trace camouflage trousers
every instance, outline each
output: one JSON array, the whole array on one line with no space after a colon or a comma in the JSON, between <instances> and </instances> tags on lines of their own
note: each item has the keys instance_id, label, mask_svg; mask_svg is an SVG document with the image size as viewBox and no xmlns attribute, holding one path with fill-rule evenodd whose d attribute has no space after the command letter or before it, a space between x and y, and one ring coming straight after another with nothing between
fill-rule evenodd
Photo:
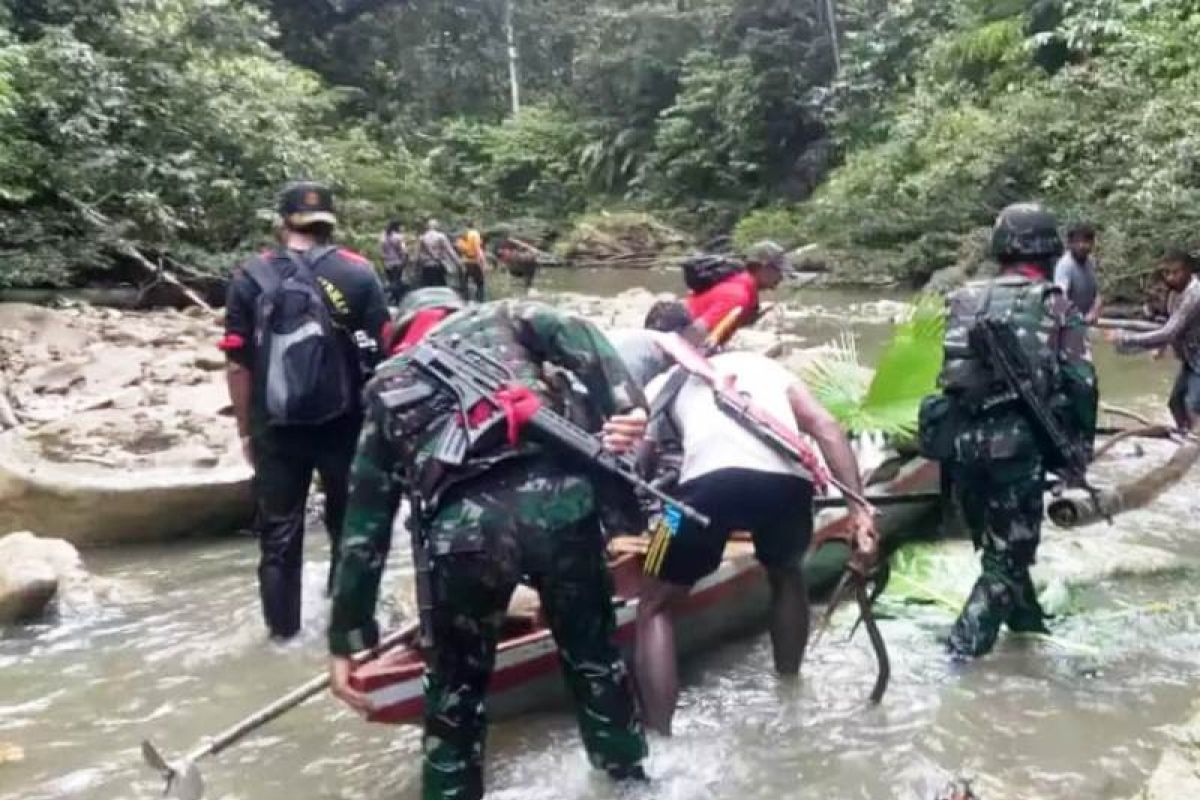
<instances>
[{"instance_id":1,"label":"camouflage trousers","mask_svg":"<svg viewBox=\"0 0 1200 800\"><path fill-rule=\"evenodd\" d=\"M950 633L948 644L954 655L981 656L993 649L1002 624L1016 631L1045 631L1044 614L1038 602L1028 569L1035 561L1041 532L1045 470L1040 455L1034 454L978 465L946 464L942 468L953 468L956 495L977 549L981 551L982 571Z\"/></svg>"},{"instance_id":2,"label":"camouflage trousers","mask_svg":"<svg viewBox=\"0 0 1200 800\"><path fill-rule=\"evenodd\" d=\"M542 608L558 647L563 675L574 701L579 728L591 764L618 779L644 777L640 765L647 752L627 670L613 639L615 624L602 534L594 516L564 529L535 531L523 526L502 537L487 552L450 554L438 557L435 564L434 649L425 678L425 710L423 794L424 800L472 800L483 797L483 770L486 723L484 700L509 599L523 573L540 595Z\"/></svg>"}]
</instances>

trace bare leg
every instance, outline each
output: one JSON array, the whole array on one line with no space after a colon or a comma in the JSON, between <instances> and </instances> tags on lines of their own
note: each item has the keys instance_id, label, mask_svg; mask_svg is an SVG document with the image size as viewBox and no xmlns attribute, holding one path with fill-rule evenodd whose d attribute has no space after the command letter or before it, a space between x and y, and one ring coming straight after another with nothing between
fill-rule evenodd
<instances>
[{"instance_id":1,"label":"bare leg","mask_svg":"<svg viewBox=\"0 0 1200 800\"><path fill-rule=\"evenodd\" d=\"M678 673L673 624L671 616L672 607L689 593L689 588L671 584L646 576L640 589L637 621L635 665L637 682L645 724L649 729L668 736L671 732L671 722L678 695Z\"/></svg>"},{"instance_id":2,"label":"bare leg","mask_svg":"<svg viewBox=\"0 0 1200 800\"><path fill-rule=\"evenodd\" d=\"M783 567L772 568L767 571L771 592L770 635L772 641L774 665L777 672L785 676L794 676L798 674L808 640L810 621L810 612L807 591L799 563Z\"/></svg>"}]
</instances>

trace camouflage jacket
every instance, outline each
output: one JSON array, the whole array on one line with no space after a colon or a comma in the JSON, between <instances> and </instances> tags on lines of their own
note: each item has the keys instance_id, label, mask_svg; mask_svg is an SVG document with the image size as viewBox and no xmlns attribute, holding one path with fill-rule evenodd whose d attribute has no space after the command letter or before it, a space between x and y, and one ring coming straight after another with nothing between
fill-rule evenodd
<instances>
[{"instance_id":1,"label":"camouflage jacket","mask_svg":"<svg viewBox=\"0 0 1200 800\"><path fill-rule=\"evenodd\" d=\"M373 645L379 637L374 615L381 575L391 541L393 521L402 496L420 493L423 505L423 526L432 556L485 550L485 532L499 524L547 530L561 529L597 511L595 483L588 475L569 469L535 442L521 440L515 447L500 442L489 452L474 455L459 469L435 463L434 452L445 426L460 424L455 405L443 390L409 409L387 408L380 395L429 381L401 354L384 363L366 390L367 413L351 473L349 501L334 584L329 640L331 652L344 655ZM543 379L543 368L552 365L566 369L586 390L586 405L596 421L646 403L614 349L594 326L542 304L504 301L479 305L455 314L431 331L430 336L458 336L505 363L518 381L537 392L546 404L560 410L564 401ZM506 493L506 503L474 502L471 487L479 478L499 473L513 477L487 489Z\"/></svg>"},{"instance_id":2,"label":"camouflage jacket","mask_svg":"<svg viewBox=\"0 0 1200 800\"><path fill-rule=\"evenodd\" d=\"M1098 398L1096 376L1088 345L1086 323L1059 288L1045 281L1034 281L1031 288L1040 294L1046 311L1034 329L1019 331L1018 337L1036 336L1036 342L1023 342L1035 361L1051 362L1047 375L1052 385L1038 388L1047 394L1047 400L1070 430L1089 450L1095 429ZM969 414L955 441L956 460L966 463L1037 457L1038 442L1019 404L1010 402L991 407L985 402L981 409ZM956 367L951 357L966 350L965 332L953 323L956 318L969 317L991 285L1018 285L1022 282L1011 276L1003 276L995 281L971 284L951 294L947 300L951 320L947 333L947 363L939 380L945 386L948 374Z\"/></svg>"}]
</instances>

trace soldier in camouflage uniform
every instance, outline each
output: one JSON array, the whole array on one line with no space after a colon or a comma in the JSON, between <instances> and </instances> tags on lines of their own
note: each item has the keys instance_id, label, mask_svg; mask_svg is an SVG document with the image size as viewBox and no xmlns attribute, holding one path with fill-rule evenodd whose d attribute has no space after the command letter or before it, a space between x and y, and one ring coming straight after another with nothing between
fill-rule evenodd
<instances>
[{"instance_id":1,"label":"soldier in camouflage uniform","mask_svg":"<svg viewBox=\"0 0 1200 800\"><path fill-rule=\"evenodd\" d=\"M950 296L945 349L946 359L939 381L943 394L928 398L922 408L921 435L924 454L942 461L943 475L949 475L976 547L982 551L982 572L950 634L947 646L956 657L982 656L993 648L1002 624L1016 631L1045 631L1044 616L1029 574L1040 541L1045 477L1052 456L1037 437L1021 401L973 349L969 340L973 323L983 316L1006 321L1036 372L1036 390L1069 432L1089 448L1094 434L1097 398L1094 368L1087 357L1086 327L1063 293L1047 280L1062 247L1054 217L1034 204L1008 206L997 219L993 234L993 251L1002 269L996 280L967 285Z\"/></svg>"},{"instance_id":2,"label":"soldier in camouflage uniform","mask_svg":"<svg viewBox=\"0 0 1200 800\"><path fill-rule=\"evenodd\" d=\"M577 710L578 722L591 764L617 779L641 779L646 747L627 672L613 638L615 624L595 480L560 457L525 439L472 453L461 467L450 467L434 458L440 436L460 422L449 394L443 390L416 402L393 400L428 381L401 353L380 368L366 394L368 413L352 473L346 530L336 575L329 637L333 691L361 711L366 699L348 687L349 654L373 645L380 635L373 615L394 519L402 494L413 502L433 560L433 647L426 660L423 796L427 800L465 800L482 797L485 727L484 698L507 605L518 581L526 580L537 590L560 653L562 669ZM606 446L618 450L631 446L644 428L643 397L611 347L594 326L536 303L496 302L456 312L433 329L431 335L460 337L509 365L520 384L552 402L540 378L546 362L570 370L584 386L598 416L611 420L604 427ZM416 292L407 310L422 303L421 292Z\"/></svg>"}]
</instances>

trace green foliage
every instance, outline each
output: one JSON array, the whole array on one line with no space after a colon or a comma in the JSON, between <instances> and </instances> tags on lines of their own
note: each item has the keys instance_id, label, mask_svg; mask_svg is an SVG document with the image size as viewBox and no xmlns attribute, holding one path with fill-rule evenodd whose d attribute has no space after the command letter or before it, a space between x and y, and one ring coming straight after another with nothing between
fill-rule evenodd
<instances>
[{"instance_id":1,"label":"green foliage","mask_svg":"<svg viewBox=\"0 0 1200 800\"><path fill-rule=\"evenodd\" d=\"M443 131L442 143L429 153L434 178L454 193L452 202L455 207L475 214L506 215L525 213L559 216L581 210L585 194L578 166L583 140L578 127L567 114L550 108L533 107L524 109L520 116L496 125L489 125L461 119L449 123Z\"/></svg>"},{"instance_id":2,"label":"green foliage","mask_svg":"<svg viewBox=\"0 0 1200 800\"><path fill-rule=\"evenodd\" d=\"M934 543L918 543L905 544L891 556L889 581L885 596L907 603L938 606L952 614L957 614L970 591L977 574L973 556L965 549L949 549Z\"/></svg>"},{"instance_id":3,"label":"green foliage","mask_svg":"<svg viewBox=\"0 0 1200 800\"><path fill-rule=\"evenodd\" d=\"M791 246L815 243L836 267L858 274L881 271L917 285L943 266L974 264L977 234L1003 205L1018 199L1041 198L1066 218L1087 217L1100 224L1103 275L1110 291L1134 291L1166 241L1191 242L1200 226L1200 106L1200 10L1186 0L843 0L837 4L843 70L835 75L823 3L774 0L432 0L0 0L0 285L82 281L113 264L116 239L216 272L264 236L274 193L286 179L316 176L340 190L347 241L372 249L380 224L394 216L412 224L419 217L539 218L554 226L605 207L651 210L698 233L734 231L739 245L768 236ZM523 113L511 114L505 19L511 9Z\"/></svg>"},{"instance_id":4,"label":"green foliage","mask_svg":"<svg viewBox=\"0 0 1200 800\"><path fill-rule=\"evenodd\" d=\"M927 294L914 304L906 318L897 324L892 338L880 357L873 374L859 366L852 338L815 360L805 372L805 381L816 397L845 428L856 433L881 432L892 437L906 439L915 434L920 401L934 391L942 363L945 320L941 298Z\"/></svg>"},{"instance_id":5,"label":"green foliage","mask_svg":"<svg viewBox=\"0 0 1200 800\"><path fill-rule=\"evenodd\" d=\"M4 201L20 204L18 218L0 230L0 246L22 255L4 265L0 285L64 281L64 267L103 266L110 241L118 236L152 250L171 248L207 255L212 268L265 228L256 212L271 205L274 192L285 180L306 174L333 180L343 172L330 147L320 141L334 102L315 76L286 63L265 44L266 19L233 0L139 0L59 26L55 16L25 18L27 34L0 49L7 90L5 152L17 157L0 157Z\"/></svg>"},{"instance_id":6,"label":"green foliage","mask_svg":"<svg viewBox=\"0 0 1200 800\"><path fill-rule=\"evenodd\" d=\"M960 263L971 236L1009 202L1037 198L1058 212L1062 219L1087 218L1099 224L1102 276L1110 294L1134 294L1165 244L1196 242L1200 173L1195 168L1200 139L1194 128L1200 60L1193 43L1200 30L1200 10L1181 0L1153 2L940 2L929 1L878 8L858 3L847 56L850 65L839 98L837 138L846 148L843 161L809 201L789 212L786 208L755 213L739 225L739 239L776 227L789 242L816 242L831 250L861 254L900 279L918 284L938 269Z\"/></svg>"},{"instance_id":7,"label":"green foliage","mask_svg":"<svg viewBox=\"0 0 1200 800\"><path fill-rule=\"evenodd\" d=\"M755 242L767 239L775 241L789 249L804 244L802 209L797 206L772 206L751 212L738 221L734 230L734 243L737 248L743 250Z\"/></svg>"}]
</instances>

